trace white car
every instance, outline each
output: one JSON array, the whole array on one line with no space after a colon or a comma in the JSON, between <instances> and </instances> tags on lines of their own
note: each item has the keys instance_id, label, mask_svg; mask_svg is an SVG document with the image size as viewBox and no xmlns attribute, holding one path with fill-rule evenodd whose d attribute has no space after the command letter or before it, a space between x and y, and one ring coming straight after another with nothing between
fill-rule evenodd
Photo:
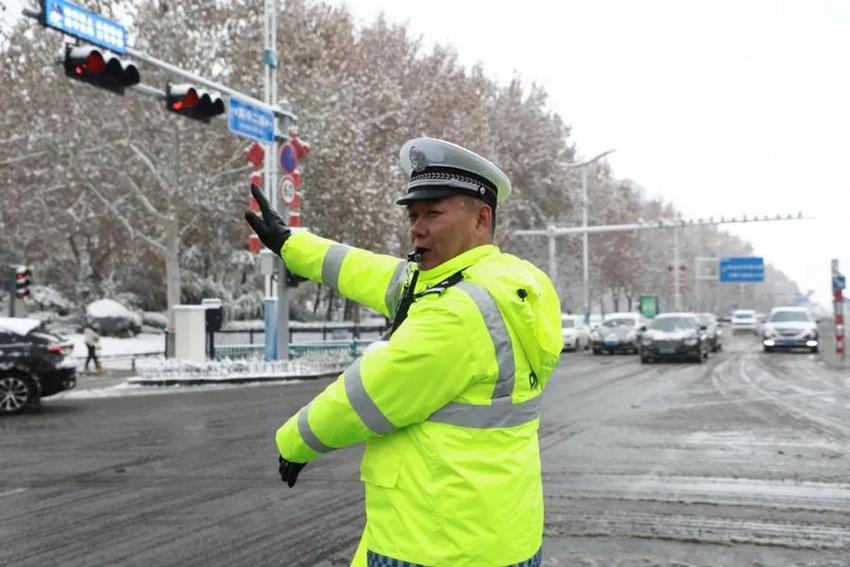
<instances>
[{"instance_id":1,"label":"white car","mask_svg":"<svg viewBox=\"0 0 850 567\"><path fill-rule=\"evenodd\" d=\"M762 343L765 352L771 352L780 348L806 348L815 354L819 349L819 340L817 322L805 307L777 307L772 309L762 329Z\"/></svg>"},{"instance_id":2,"label":"white car","mask_svg":"<svg viewBox=\"0 0 850 567\"><path fill-rule=\"evenodd\" d=\"M755 311L750 309L740 309L733 311L730 323L731 328L733 333L740 332L745 332L756 333L758 328L758 322Z\"/></svg>"},{"instance_id":3,"label":"white car","mask_svg":"<svg viewBox=\"0 0 850 567\"><path fill-rule=\"evenodd\" d=\"M564 342L564 350L571 350L575 351L588 349L590 344L590 328L586 325L583 316L562 314L562 334Z\"/></svg>"}]
</instances>

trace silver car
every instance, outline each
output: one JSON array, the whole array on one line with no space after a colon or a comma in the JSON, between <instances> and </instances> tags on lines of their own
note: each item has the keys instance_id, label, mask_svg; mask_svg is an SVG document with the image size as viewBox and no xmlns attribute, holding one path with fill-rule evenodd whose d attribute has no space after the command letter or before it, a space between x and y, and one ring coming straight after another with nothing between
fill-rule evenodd
<instances>
[{"instance_id":1,"label":"silver car","mask_svg":"<svg viewBox=\"0 0 850 567\"><path fill-rule=\"evenodd\" d=\"M606 315L603 324L591 333L591 343L594 354L622 352L637 353L640 345L639 338L641 326L645 324L645 319L638 313L626 312L628 313L614 313Z\"/></svg>"},{"instance_id":2,"label":"silver car","mask_svg":"<svg viewBox=\"0 0 850 567\"><path fill-rule=\"evenodd\" d=\"M815 354L819 349L819 339L817 323L808 310L802 307L777 307L772 309L769 316L762 329L762 341L764 352L770 352L782 348L805 348Z\"/></svg>"}]
</instances>

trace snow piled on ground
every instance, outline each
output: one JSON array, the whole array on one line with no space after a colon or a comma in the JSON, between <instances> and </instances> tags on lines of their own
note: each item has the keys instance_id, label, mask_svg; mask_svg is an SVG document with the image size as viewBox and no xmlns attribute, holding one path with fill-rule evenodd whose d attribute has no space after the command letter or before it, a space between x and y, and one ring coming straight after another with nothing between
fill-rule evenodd
<instances>
[{"instance_id":1,"label":"snow piled on ground","mask_svg":"<svg viewBox=\"0 0 850 567\"><path fill-rule=\"evenodd\" d=\"M100 337L101 350L98 355L105 359L142 354L150 354L157 353L164 356L165 338L163 334L143 333L131 338ZM66 336L74 345L73 357L86 359L87 353L83 334L72 334Z\"/></svg>"},{"instance_id":2,"label":"snow piled on ground","mask_svg":"<svg viewBox=\"0 0 850 567\"><path fill-rule=\"evenodd\" d=\"M117 385L102 388L73 390L65 391L50 397L49 400L68 399L78 400L116 398L121 397L177 394L199 392L199 386L178 384L156 386L133 384L125 382ZM203 384L203 391L236 389L239 388L265 386L282 386L301 383L305 380L293 379L282 381L249 382L237 384Z\"/></svg>"}]
</instances>

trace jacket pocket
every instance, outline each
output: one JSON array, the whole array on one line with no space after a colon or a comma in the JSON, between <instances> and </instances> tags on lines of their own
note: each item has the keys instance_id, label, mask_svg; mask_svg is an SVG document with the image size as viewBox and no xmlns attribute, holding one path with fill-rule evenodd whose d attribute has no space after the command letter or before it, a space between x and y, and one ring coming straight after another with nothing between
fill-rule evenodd
<instances>
[{"instance_id":1,"label":"jacket pocket","mask_svg":"<svg viewBox=\"0 0 850 567\"><path fill-rule=\"evenodd\" d=\"M384 488L393 488L397 486L401 465L401 457L397 453L389 451L375 444L368 444L361 463L360 472L360 478L362 482Z\"/></svg>"}]
</instances>

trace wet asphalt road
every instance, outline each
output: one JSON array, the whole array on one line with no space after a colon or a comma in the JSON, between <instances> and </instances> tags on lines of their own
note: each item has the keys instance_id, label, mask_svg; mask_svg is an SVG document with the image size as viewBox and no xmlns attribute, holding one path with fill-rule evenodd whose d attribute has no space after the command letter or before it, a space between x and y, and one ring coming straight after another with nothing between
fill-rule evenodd
<instances>
[{"instance_id":1,"label":"wet asphalt road","mask_svg":"<svg viewBox=\"0 0 850 567\"><path fill-rule=\"evenodd\" d=\"M547 387L540 438L543 453L546 512L544 552L546 565L676 566L777 565L836 566L850 565L850 371L825 366L817 355L760 353L754 336L726 337L726 348L701 365L672 363L641 365L634 355L602 356L568 353ZM175 389L110 388L47 399L40 411L0 420L0 565L348 565L363 524L362 489L358 479L359 447L341 450L307 466L294 489L284 487L277 476L273 434L278 425L328 382L324 380L297 384Z\"/></svg>"}]
</instances>

